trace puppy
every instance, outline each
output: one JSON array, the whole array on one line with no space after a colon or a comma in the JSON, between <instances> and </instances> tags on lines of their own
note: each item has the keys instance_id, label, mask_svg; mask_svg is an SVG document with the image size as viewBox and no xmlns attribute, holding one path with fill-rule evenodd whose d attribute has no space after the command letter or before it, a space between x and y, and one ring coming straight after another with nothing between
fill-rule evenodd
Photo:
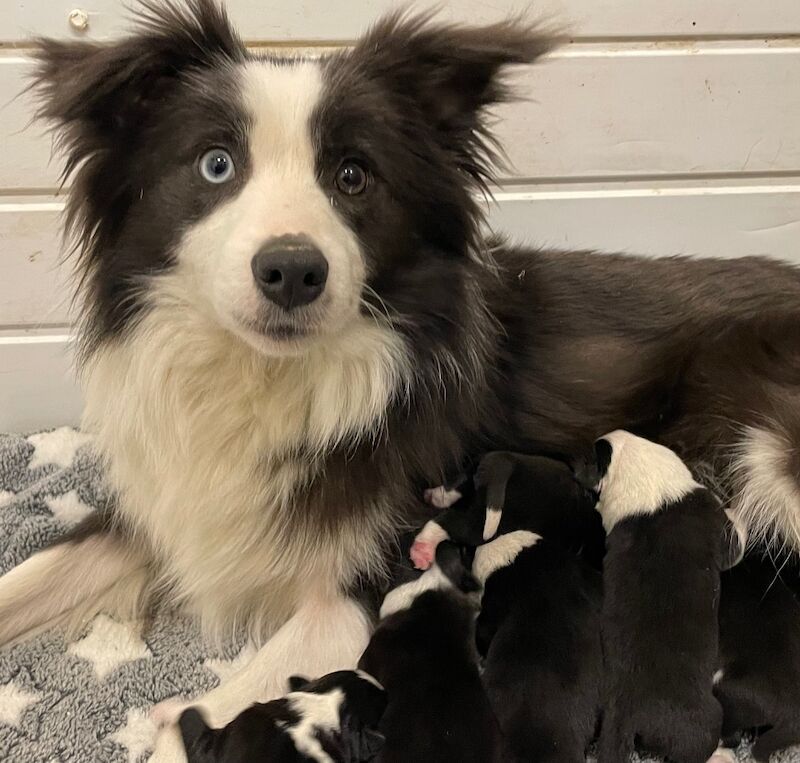
<instances>
[{"instance_id":1,"label":"puppy","mask_svg":"<svg viewBox=\"0 0 800 763\"><path fill-rule=\"evenodd\" d=\"M528 531L517 531L502 535L476 550L473 573L484 586L482 605L476 628L478 651L485 656L483 679L504 738L502 761L509 763L584 763L586 749L595 736L600 703L603 665L600 632L602 586L599 573L557 544Z\"/></svg>"},{"instance_id":2,"label":"puppy","mask_svg":"<svg viewBox=\"0 0 800 763\"><path fill-rule=\"evenodd\" d=\"M474 631L475 607L465 593L478 586L462 565L456 546L446 542L437 549L436 563L426 572L400 584L388 593L381 607L381 621L359 663L360 668L375 676L387 690L389 700L379 728L387 741L378 759L383 763L489 763L498 759L499 733L497 723L479 676ZM411 577L409 569L402 577Z\"/></svg>"},{"instance_id":3,"label":"puppy","mask_svg":"<svg viewBox=\"0 0 800 763\"><path fill-rule=\"evenodd\" d=\"M411 547L411 558L417 568L428 569L439 541L450 538L458 543L477 546L501 534L516 530L529 530L572 550L579 551L599 569L604 551L605 535L600 518L594 508L597 496L577 481L570 468L563 462L549 458L502 451L495 451L482 456L472 475L459 476L455 484L426 491L426 499L434 505L450 504L448 508L424 526Z\"/></svg>"},{"instance_id":4,"label":"puppy","mask_svg":"<svg viewBox=\"0 0 800 763\"><path fill-rule=\"evenodd\" d=\"M366 763L373 760L383 744L383 737L377 732L377 725L386 705L384 689L369 675L361 671L339 671L313 681L296 676L290 679L290 692L286 697L263 704L255 704L222 729L210 729L201 713L195 708L186 709L180 717L179 725L189 763L249 763L257 760L284 763L314 760L332 763Z\"/></svg>"},{"instance_id":5,"label":"puppy","mask_svg":"<svg viewBox=\"0 0 800 763\"><path fill-rule=\"evenodd\" d=\"M676 454L664 447L622 431L615 431L596 442L599 500L597 506L608 534L604 570L603 634L607 681L604 714L598 750L598 763L621 763L633 752L635 738L646 750L681 763L704 763L716 750L722 725L722 708L712 692L712 678L718 666L718 611L721 569L729 563L724 552L730 542L725 516L715 496L697 482Z\"/></svg>"},{"instance_id":6,"label":"puppy","mask_svg":"<svg viewBox=\"0 0 800 763\"><path fill-rule=\"evenodd\" d=\"M732 745L738 743L742 730L767 729L757 740L753 748L753 757L761 763L768 763L772 754L786 747L800 743L800 604L773 565L766 559L748 557L741 565L723 574L719 619L720 625L720 669L715 678L715 694L723 708L723 740Z\"/></svg>"}]
</instances>

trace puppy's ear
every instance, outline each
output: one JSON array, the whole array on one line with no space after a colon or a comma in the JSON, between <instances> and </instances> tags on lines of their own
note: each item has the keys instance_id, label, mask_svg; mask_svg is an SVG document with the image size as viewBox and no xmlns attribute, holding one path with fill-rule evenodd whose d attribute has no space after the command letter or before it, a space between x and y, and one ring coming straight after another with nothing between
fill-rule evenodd
<instances>
[{"instance_id":1,"label":"puppy's ear","mask_svg":"<svg viewBox=\"0 0 800 763\"><path fill-rule=\"evenodd\" d=\"M218 732L207 725L202 715L197 709L190 707L183 712L179 719L179 726L184 746L186 751L188 763L205 763L212 760L211 750L215 736Z\"/></svg>"},{"instance_id":2,"label":"puppy's ear","mask_svg":"<svg viewBox=\"0 0 800 763\"><path fill-rule=\"evenodd\" d=\"M298 675L293 675L288 678L288 687L290 692L295 692L302 691L311 683L311 679Z\"/></svg>"},{"instance_id":3,"label":"puppy's ear","mask_svg":"<svg viewBox=\"0 0 800 763\"><path fill-rule=\"evenodd\" d=\"M32 78L32 87L39 100L38 117L47 120L58 129L60 145L68 155L64 175L65 180L85 159L116 144L128 151L125 140L135 135L149 104L165 97L171 87L190 70L207 67L220 60L242 60L246 49L230 26L224 11L212 0L140 0L141 9L134 34L119 41L109 43L67 42L49 39L38 39L35 57L38 63Z\"/></svg>"},{"instance_id":4,"label":"puppy's ear","mask_svg":"<svg viewBox=\"0 0 800 763\"><path fill-rule=\"evenodd\" d=\"M597 491L600 482L607 472L613 455L613 449L611 444L607 439L601 438L594 442L592 448L572 458L570 464L576 479L586 490Z\"/></svg>"},{"instance_id":5,"label":"puppy's ear","mask_svg":"<svg viewBox=\"0 0 800 763\"><path fill-rule=\"evenodd\" d=\"M434 21L431 13L415 15L399 12L382 18L356 46L352 59L363 63L367 75L377 79L403 99L411 113L419 113L459 152L481 147L486 153L492 149L485 143L476 146L472 131L484 132L483 109L492 104L509 100L513 95L501 75L509 65L530 63L554 47L560 41L556 34L538 29L523 19L512 19L481 27L453 25Z\"/></svg>"}]
</instances>

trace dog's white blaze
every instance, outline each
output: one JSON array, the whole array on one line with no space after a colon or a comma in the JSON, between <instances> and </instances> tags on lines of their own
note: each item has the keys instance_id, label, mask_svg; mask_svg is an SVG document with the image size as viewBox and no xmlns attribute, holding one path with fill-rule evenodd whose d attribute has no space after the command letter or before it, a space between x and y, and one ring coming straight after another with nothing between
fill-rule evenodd
<instances>
[{"instance_id":1,"label":"dog's white blaze","mask_svg":"<svg viewBox=\"0 0 800 763\"><path fill-rule=\"evenodd\" d=\"M344 692L340 689L335 689L323 694L299 692L291 693L287 696L291 709L301 717L299 723L284 728L294 742L297 751L319 763L333 763L332 758L324 751L317 736L318 731L332 732L340 730L340 716L341 706L344 700Z\"/></svg>"},{"instance_id":2,"label":"dog's white blaze","mask_svg":"<svg viewBox=\"0 0 800 763\"><path fill-rule=\"evenodd\" d=\"M96 444L107 463L109 479L119 496L119 512L151 544L179 598L189 603L210 631L250 624L261 637L288 617L311 586L327 586L332 595L358 570L370 569L380 562L379 539L390 523L391 507L379 505L361 522L343 523L331 534L280 515L290 508L297 485L313 477L320 464L314 457L293 458L288 454L299 445L322 451L348 436L366 436L380 430L381 420L397 385L404 358L398 338L365 319L303 356L279 360L264 357L193 308L180 272L152 281L153 308L123 341L110 343L97 352L86 369L87 399L83 426L97 435Z\"/></svg>"},{"instance_id":3,"label":"dog's white blaze","mask_svg":"<svg viewBox=\"0 0 800 763\"><path fill-rule=\"evenodd\" d=\"M487 507L486 512L482 538L485 542L493 537L497 532L502 517L502 513L501 509L491 507Z\"/></svg>"},{"instance_id":4,"label":"dog's white blaze","mask_svg":"<svg viewBox=\"0 0 800 763\"><path fill-rule=\"evenodd\" d=\"M753 427L746 427L731 468L731 478L736 490L731 504L737 530L743 527L749 532L752 542L764 542L774 551L782 550L787 544L795 549L800 548L800 491L797 480L798 475L792 474L786 462L794 448L791 439L778 433L780 429L776 423L774 431Z\"/></svg>"},{"instance_id":5,"label":"dog's white blaze","mask_svg":"<svg viewBox=\"0 0 800 763\"><path fill-rule=\"evenodd\" d=\"M701 486L694 479L688 468L678 456L668 448L622 430L618 430L603 436L612 446L611 462L599 485L600 497L597 504L606 532L610 532L619 521L630 516L652 514L668 503L677 501Z\"/></svg>"},{"instance_id":6,"label":"dog's white blaze","mask_svg":"<svg viewBox=\"0 0 800 763\"><path fill-rule=\"evenodd\" d=\"M380 609L380 618L384 619L390 615L409 608L417 597L426 591L435 590L445 590L453 587L452 583L435 562L428 570L415 580L396 587L387 594Z\"/></svg>"},{"instance_id":7,"label":"dog's white blaze","mask_svg":"<svg viewBox=\"0 0 800 763\"><path fill-rule=\"evenodd\" d=\"M521 530L504 534L489 543L479 546L476 551L473 563L472 572L479 583L484 584L489 577L498 569L510 565L523 550L536 544L542 538L538 534Z\"/></svg>"},{"instance_id":8,"label":"dog's white blaze","mask_svg":"<svg viewBox=\"0 0 800 763\"><path fill-rule=\"evenodd\" d=\"M357 238L332 206L335 188L324 189L318 180L312 130L313 116L324 91L319 64L312 62L277 63L266 61L251 61L239 68L240 94L251 122L247 137L249 152L249 178L237 194L187 230L176 251L177 260L184 268L184 276L193 282L194 300L226 327L263 353L278 356L298 353L305 349L267 338L253 325L262 322L268 306L254 281L250 261L264 243L275 236L305 234L320 248L329 265L325 290L315 303L303 310L321 341L358 317L365 265Z\"/></svg>"}]
</instances>

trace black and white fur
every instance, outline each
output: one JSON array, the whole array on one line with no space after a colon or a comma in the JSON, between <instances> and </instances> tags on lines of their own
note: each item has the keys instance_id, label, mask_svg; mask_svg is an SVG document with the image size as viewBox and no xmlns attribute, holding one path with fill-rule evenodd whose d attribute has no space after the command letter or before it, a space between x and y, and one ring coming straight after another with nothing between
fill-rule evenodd
<instances>
[{"instance_id":1,"label":"black and white fur","mask_svg":"<svg viewBox=\"0 0 800 763\"><path fill-rule=\"evenodd\" d=\"M543 536L567 549L578 552L599 570L604 552L605 535L600 517L595 510L596 495L577 479L566 463L546 457L496 451L483 455L473 472L458 480L458 484L433 489L426 497L442 506L448 504L448 508L427 523L417 535L411 549L411 557L418 568L425 569L432 558L438 543L446 539L470 546L477 546L509 531L527 530Z\"/></svg>"},{"instance_id":2,"label":"black and white fur","mask_svg":"<svg viewBox=\"0 0 800 763\"><path fill-rule=\"evenodd\" d=\"M723 573L719 618L720 626L720 667L715 677L715 693L723 709L723 740L735 746L743 731L761 731L752 750L754 758L761 763L768 763L772 754L790 746L800 744L800 603L784 581L781 573L770 560L751 555L735 568Z\"/></svg>"},{"instance_id":3,"label":"black and white fur","mask_svg":"<svg viewBox=\"0 0 800 763\"><path fill-rule=\"evenodd\" d=\"M379 757L380 763L492 763L499 762L499 729L478 672L478 657L475 647L475 619L477 603L469 594L478 587L462 564L458 550L452 543L442 543L437 551L436 563L423 573L404 573L403 579L412 578L391 589L381 605L381 620L358 666L377 678L386 689L389 701L379 728L387 740Z\"/></svg>"},{"instance_id":4,"label":"black and white fur","mask_svg":"<svg viewBox=\"0 0 800 763\"><path fill-rule=\"evenodd\" d=\"M539 59L557 40L519 19L476 28L443 23L426 16L390 15L350 47L318 58L279 58L248 50L213 0L146 0L130 36L106 43L40 40L34 84L40 115L55 128L70 183L66 226L74 239L86 429L93 432L116 498L107 513L0 579L0 644L64 619L74 622L104 607L135 616L157 599L185 606L213 634L244 624L260 648L252 664L200 700L210 725L224 725L250 704L279 696L291 672L319 675L354 664L369 638L370 620L349 594L355 585L383 586L386 556L399 526L412 526L423 486L437 484L468 457L492 449L570 454L616 426L637 429L670 444L723 488L756 534L800 547L800 496L796 450L800 435L800 271L759 257L740 260L653 259L527 249L483 237L480 192L495 177L497 155L486 110L510 97L503 76L510 66ZM318 298L289 310L267 296L281 280L255 270L258 256L277 249L297 267L315 257L308 286ZM205 158L226 151L224 182L209 183ZM166 731L156 758L180 754L175 727Z\"/></svg>"},{"instance_id":5,"label":"black and white fur","mask_svg":"<svg viewBox=\"0 0 800 763\"><path fill-rule=\"evenodd\" d=\"M597 505L608 536L603 568L604 593L602 623L606 678L603 721L598 748L598 763L617 763L628 760L636 741L648 751L682 763L705 763L716 749L722 726L722 709L713 692L713 677L718 667L718 611L721 569L727 564L723 553L727 520L716 496L697 482L677 455L666 448L623 431L612 432L597 442L599 500Z\"/></svg>"},{"instance_id":6,"label":"black and white fur","mask_svg":"<svg viewBox=\"0 0 800 763\"><path fill-rule=\"evenodd\" d=\"M386 706L386 693L375 679L362 671L339 671L312 681L295 676L290 679L290 693L283 698L250 707L222 729L211 729L196 708L185 709L178 722L189 763L251 763L255 761L269 761L273 763L299 763L305 761L321 763L368 763L376 758L385 740L376 729Z\"/></svg>"},{"instance_id":7,"label":"black and white fur","mask_svg":"<svg viewBox=\"0 0 800 763\"><path fill-rule=\"evenodd\" d=\"M476 549L473 572L484 585L480 614L475 628L479 652L485 657L483 679L504 736L502 760L511 763L585 763L587 748L595 737L601 702L603 667L600 622L602 587L600 573L558 544L529 531L511 531Z\"/></svg>"}]
</instances>

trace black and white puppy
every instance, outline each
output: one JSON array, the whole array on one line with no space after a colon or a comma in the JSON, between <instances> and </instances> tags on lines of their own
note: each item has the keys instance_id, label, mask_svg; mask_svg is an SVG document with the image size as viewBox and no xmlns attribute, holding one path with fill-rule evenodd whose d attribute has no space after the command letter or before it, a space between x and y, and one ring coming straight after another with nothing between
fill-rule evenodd
<instances>
[{"instance_id":1,"label":"black and white puppy","mask_svg":"<svg viewBox=\"0 0 800 763\"><path fill-rule=\"evenodd\" d=\"M628 759L636 739L644 749L680 763L703 763L715 752L722 726L722 709L713 692L713 676L718 667L718 611L721 571L728 563L729 539L726 517L716 497L696 481L681 459L669 449L623 431L615 431L596 442L599 500L597 506L608 534L604 570L603 637L607 679L603 720L598 751L598 763L619 763Z\"/></svg>"},{"instance_id":2,"label":"black and white puppy","mask_svg":"<svg viewBox=\"0 0 800 763\"><path fill-rule=\"evenodd\" d=\"M723 574L719 620L720 624L720 670L715 677L715 693L723 708L723 740L733 745L743 731L762 730L752 750L755 759L761 763L767 763L773 753L800 742L800 604L770 561L754 556L748 558L739 566Z\"/></svg>"},{"instance_id":3,"label":"black and white puppy","mask_svg":"<svg viewBox=\"0 0 800 763\"><path fill-rule=\"evenodd\" d=\"M189 763L250 763L258 759L274 763L293 763L303 761L324 761L328 763L365 763L374 760L383 744L383 737L376 729L386 706L386 694L378 682L364 671L339 671L313 681L298 677L290 678L290 693L285 697L262 704L255 704L222 729L211 729L198 709L190 708L182 713L179 724Z\"/></svg>"},{"instance_id":4,"label":"black and white puppy","mask_svg":"<svg viewBox=\"0 0 800 763\"><path fill-rule=\"evenodd\" d=\"M584 763L586 750L595 735L600 706L603 665L600 630L602 587L600 574L574 554L529 531L516 531L501 535L476 550L473 573L485 587L476 629L478 649L485 657L483 680L504 737L503 761L510 763Z\"/></svg>"},{"instance_id":5,"label":"black and white puppy","mask_svg":"<svg viewBox=\"0 0 800 763\"><path fill-rule=\"evenodd\" d=\"M605 535L600 517L595 510L596 494L579 483L566 463L550 458L503 451L496 451L484 454L471 474L459 477L456 483L426 491L426 500L434 505L450 507L423 527L411 548L411 557L418 569L427 569L433 558L437 544L446 539L472 546L477 546L510 531L527 530L538 534L571 550L580 551L586 559L599 568L604 552Z\"/></svg>"},{"instance_id":6,"label":"black and white puppy","mask_svg":"<svg viewBox=\"0 0 800 763\"><path fill-rule=\"evenodd\" d=\"M478 587L461 563L458 550L452 543L442 543L437 551L436 563L421 575L410 570L404 576L414 578L393 588L384 599L381 609L381 621L359 663L360 668L375 676L386 689L389 701L379 728L386 740L379 759L382 763L490 763L498 759L499 730L479 674L474 632L475 604L467 594L468 589Z\"/></svg>"}]
</instances>

